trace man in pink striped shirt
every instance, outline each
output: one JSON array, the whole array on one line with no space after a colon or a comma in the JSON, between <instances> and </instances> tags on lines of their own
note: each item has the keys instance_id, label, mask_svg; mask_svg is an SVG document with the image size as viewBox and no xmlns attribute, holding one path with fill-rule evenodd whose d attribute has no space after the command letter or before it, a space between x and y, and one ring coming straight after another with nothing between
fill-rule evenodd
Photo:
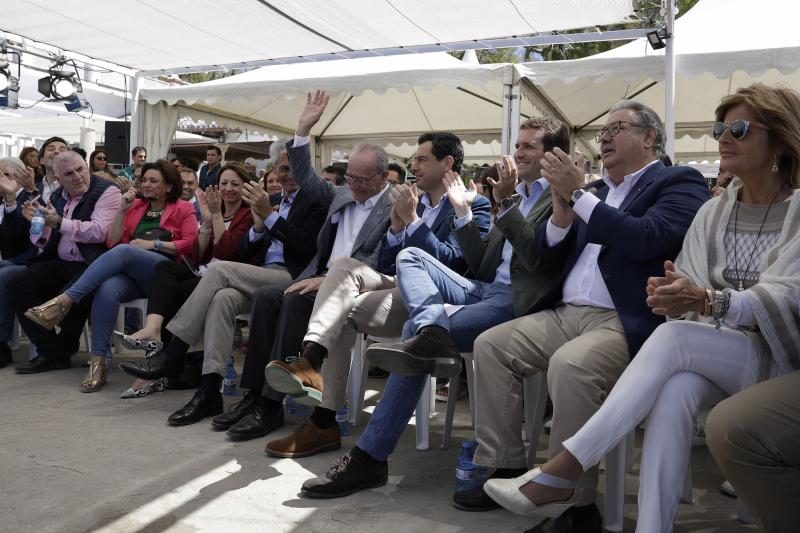
<instances>
[{"instance_id":1,"label":"man in pink striped shirt","mask_svg":"<svg viewBox=\"0 0 800 533\"><path fill-rule=\"evenodd\" d=\"M38 357L27 363L16 367L16 372L20 374L36 373L54 369L69 368L71 355L77 351L81 332L90 310L91 300L72 306L68 315L60 324L60 331L47 330L26 318L24 314L27 309L55 296L74 281L89 265L106 250L106 235L121 202L121 192L112 182L91 176L84 160L73 152L65 152L54 158L53 169L61 185L53 194L46 208L33 201L22 206L22 215L30 221L38 209L44 210L45 228L42 234L31 238L40 251L28 264L28 268L10 281L11 300L21 325L38 350Z\"/></svg>"}]
</instances>

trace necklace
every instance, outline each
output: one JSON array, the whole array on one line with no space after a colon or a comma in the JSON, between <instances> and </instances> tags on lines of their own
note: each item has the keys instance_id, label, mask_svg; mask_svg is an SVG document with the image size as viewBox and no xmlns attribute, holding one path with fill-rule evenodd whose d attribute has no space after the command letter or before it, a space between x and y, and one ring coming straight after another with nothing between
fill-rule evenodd
<instances>
[{"instance_id":1,"label":"necklace","mask_svg":"<svg viewBox=\"0 0 800 533\"><path fill-rule=\"evenodd\" d=\"M148 218L154 218L158 217L160 218L163 214L165 209L162 208L161 210L147 210L145 216Z\"/></svg>"},{"instance_id":2,"label":"necklace","mask_svg":"<svg viewBox=\"0 0 800 533\"><path fill-rule=\"evenodd\" d=\"M773 197L767 209L759 229L749 258L743 272L740 273L738 266L737 241L737 233L738 209L740 201L737 197L734 214L734 266L736 278L738 282L737 290L741 293L744 289L744 285L743 282L748 271L757 249L757 244L770 210L776 199L784 187L781 187Z\"/></svg>"}]
</instances>

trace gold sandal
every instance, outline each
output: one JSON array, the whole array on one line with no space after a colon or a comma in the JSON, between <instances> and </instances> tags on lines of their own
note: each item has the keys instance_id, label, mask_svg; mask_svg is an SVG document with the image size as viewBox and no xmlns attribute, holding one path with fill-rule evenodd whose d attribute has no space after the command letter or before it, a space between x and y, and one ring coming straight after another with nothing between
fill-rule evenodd
<instances>
[{"instance_id":1,"label":"gold sandal","mask_svg":"<svg viewBox=\"0 0 800 533\"><path fill-rule=\"evenodd\" d=\"M89 369L86 377L80 386L80 391L86 393L97 392L106 384L107 378L107 373L106 360L105 356L100 356L98 357L92 356L89 362Z\"/></svg>"},{"instance_id":2,"label":"gold sandal","mask_svg":"<svg viewBox=\"0 0 800 533\"><path fill-rule=\"evenodd\" d=\"M63 320L69 312L69 308L56 298L54 298L40 305L30 308L25 312L24 316L45 329L51 330Z\"/></svg>"}]
</instances>

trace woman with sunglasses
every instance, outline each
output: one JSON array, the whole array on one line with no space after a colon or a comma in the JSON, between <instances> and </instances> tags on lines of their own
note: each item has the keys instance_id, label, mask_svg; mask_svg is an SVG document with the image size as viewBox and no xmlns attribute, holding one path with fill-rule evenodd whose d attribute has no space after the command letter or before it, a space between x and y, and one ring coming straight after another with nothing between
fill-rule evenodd
<instances>
[{"instance_id":1,"label":"woman with sunglasses","mask_svg":"<svg viewBox=\"0 0 800 533\"><path fill-rule=\"evenodd\" d=\"M134 188L123 193L122 202L106 237L106 244L110 249L93 262L76 281L61 294L45 303L27 310L25 316L46 329L52 329L65 317L74 303L93 293L92 314L91 357L89 371L80 388L82 392L96 392L104 386L106 381L106 358L120 303L143 297L147 294L157 263L169 260L181 261L184 256L191 257L198 231L193 205L180 199L182 184L175 166L163 159L142 166L141 178L143 199L136 198Z\"/></svg>"},{"instance_id":2,"label":"woman with sunglasses","mask_svg":"<svg viewBox=\"0 0 800 533\"><path fill-rule=\"evenodd\" d=\"M702 206L688 232L676 263L665 262L665 276L648 279L647 302L653 313L676 319L659 326L638 352L596 414L573 436L563 442L565 450L540 467L514 479L489 479L484 490L501 505L518 513L556 518L575 502L575 482L647 416L641 467L637 532L671 531L690 457L694 418L698 411L767 378L778 376L800 368L800 324L796 300L800 284L800 191L800 97L793 90L755 84L724 98L717 109L713 134L719 141L721 167L738 177L729 188ZM798 510L787 506L785 519Z\"/></svg>"}]
</instances>

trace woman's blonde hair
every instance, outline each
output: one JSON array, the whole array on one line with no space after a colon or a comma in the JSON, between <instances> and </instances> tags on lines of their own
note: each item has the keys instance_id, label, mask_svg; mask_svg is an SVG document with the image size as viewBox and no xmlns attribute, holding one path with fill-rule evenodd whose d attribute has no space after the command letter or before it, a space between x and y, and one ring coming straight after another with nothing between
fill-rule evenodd
<instances>
[{"instance_id":1,"label":"woman's blonde hair","mask_svg":"<svg viewBox=\"0 0 800 533\"><path fill-rule=\"evenodd\" d=\"M715 110L716 121L723 121L726 113L732 108L738 105L744 105L754 112L759 121L769 127L769 141L777 147L780 155L777 160L778 172L791 188L800 188L800 95L794 90L783 87L770 87L758 82L748 87L738 89L734 94L724 97Z\"/></svg>"}]
</instances>

